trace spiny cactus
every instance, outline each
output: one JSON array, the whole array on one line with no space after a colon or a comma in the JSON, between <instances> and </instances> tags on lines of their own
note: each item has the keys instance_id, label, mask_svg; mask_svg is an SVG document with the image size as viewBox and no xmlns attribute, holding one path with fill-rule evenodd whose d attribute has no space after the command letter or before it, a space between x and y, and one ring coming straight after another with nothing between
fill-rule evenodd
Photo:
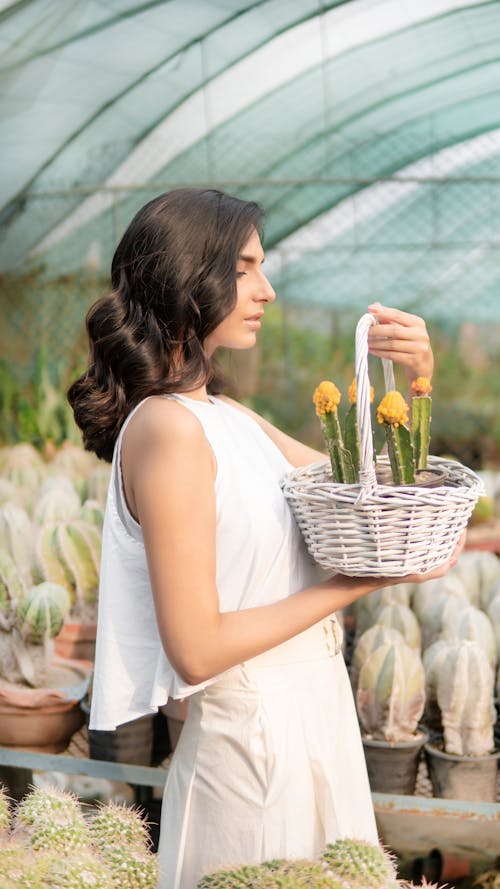
<instances>
[{"instance_id":1,"label":"spiny cactus","mask_svg":"<svg viewBox=\"0 0 500 889\"><path fill-rule=\"evenodd\" d=\"M495 585L500 584L500 560L494 553L479 551L468 551L461 554L455 567L451 570L450 574L461 579L467 591L468 596L471 603L485 610L494 594Z\"/></svg>"},{"instance_id":2,"label":"spiny cactus","mask_svg":"<svg viewBox=\"0 0 500 889\"><path fill-rule=\"evenodd\" d=\"M386 393L377 409L377 420L384 428L394 484L399 485L413 484L415 480L415 464L414 453L409 430L406 425L409 419L408 414L408 406L399 392L395 390Z\"/></svg>"},{"instance_id":3,"label":"spiny cactus","mask_svg":"<svg viewBox=\"0 0 500 889\"><path fill-rule=\"evenodd\" d=\"M423 666L419 654L404 642L383 644L368 657L360 671L356 696L357 711L365 733L370 738L397 742L407 740L414 737L418 723L424 709L425 697L424 688L425 680Z\"/></svg>"},{"instance_id":4,"label":"spiny cactus","mask_svg":"<svg viewBox=\"0 0 500 889\"><path fill-rule=\"evenodd\" d=\"M0 549L0 631L9 632L16 622L17 612L16 614L17 603L22 596L24 591L23 584L18 570L11 556L7 551Z\"/></svg>"},{"instance_id":5,"label":"spiny cactus","mask_svg":"<svg viewBox=\"0 0 500 889\"><path fill-rule=\"evenodd\" d=\"M291 861L280 860L264 862L256 865L246 865L238 868L219 870L202 878L197 885L197 889L255 889L344 889L349 888L344 880L335 877L325 862L302 860Z\"/></svg>"},{"instance_id":6,"label":"spiny cactus","mask_svg":"<svg viewBox=\"0 0 500 889\"><path fill-rule=\"evenodd\" d=\"M353 839L344 839L332 844L328 844L322 856L334 875L345 881L350 886L358 886L364 889L390 889L397 886L396 877L396 870L392 859L389 854L380 847L370 843Z\"/></svg>"},{"instance_id":7,"label":"spiny cactus","mask_svg":"<svg viewBox=\"0 0 500 889\"><path fill-rule=\"evenodd\" d=\"M48 789L35 788L19 803L15 813L13 835L35 850L53 850L66 854L76 849L90 849L91 839L89 829L77 800L73 794L53 788Z\"/></svg>"},{"instance_id":8,"label":"spiny cactus","mask_svg":"<svg viewBox=\"0 0 500 889\"><path fill-rule=\"evenodd\" d=\"M70 593L73 616L83 616L90 610L95 610L97 600L101 541L100 530L90 523L76 520L44 525L41 529L35 544L34 575L38 580L50 580L66 587Z\"/></svg>"},{"instance_id":9,"label":"spiny cactus","mask_svg":"<svg viewBox=\"0 0 500 889\"><path fill-rule=\"evenodd\" d=\"M88 499L82 505L78 514L78 518L85 522L95 526L100 529L102 528L104 517L104 511L99 501Z\"/></svg>"},{"instance_id":10,"label":"spiny cactus","mask_svg":"<svg viewBox=\"0 0 500 889\"><path fill-rule=\"evenodd\" d=\"M116 889L156 889L159 874L157 858L150 853L150 839L146 824L142 819L138 811L129 807L108 803L100 808L90 822L90 831L93 845L98 851L102 859L116 876Z\"/></svg>"},{"instance_id":11,"label":"spiny cactus","mask_svg":"<svg viewBox=\"0 0 500 889\"><path fill-rule=\"evenodd\" d=\"M477 643L467 640L451 641L447 656L443 658L437 680L436 695L443 727L445 752L453 754L479 756L490 753L494 746L493 727L496 717L493 701L493 672L486 656Z\"/></svg>"},{"instance_id":12,"label":"spiny cactus","mask_svg":"<svg viewBox=\"0 0 500 889\"><path fill-rule=\"evenodd\" d=\"M3 834L9 829L10 821L10 802L5 787L0 783L0 841Z\"/></svg>"},{"instance_id":13,"label":"spiny cactus","mask_svg":"<svg viewBox=\"0 0 500 889\"><path fill-rule=\"evenodd\" d=\"M414 451L415 466L418 471L426 469L429 448L432 400L429 395L432 390L429 378L419 377L411 383L412 396L411 401L411 435Z\"/></svg>"},{"instance_id":14,"label":"spiny cactus","mask_svg":"<svg viewBox=\"0 0 500 889\"><path fill-rule=\"evenodd\" d=\"M370 627L355 641L350 669L350 675L351 683L354 695L356 694L360 670L370 655L383 644L391 643L396 644L404 642L404 638L398 630L392 627L375 624Z\"/></svg>"},{"instance_id":15,"label":"spiny cactus","mask_svg":"<svg viewBox=\"0 0 500 889\"><path fill-rule=\"evenodd\" d=\"M87 499L96 500L103 506L106 502L110 476L110 466L106 464L99 464L90 474L87 487Z\"/></svg>"},{"instance_id":16,"label":"spiny cactus","mask_svg":"<svg viewBox=\"0 0 500 889\"><path fill-rule=\"evenodd\" d=\"M462 583L459 579L442 578L422 584L423 589L414 593L411 607L419 622L421 633L421 642L423 651L440 637L444 623L454 615L458 615L469 607L469 602Z\"/></svg>"},{"instance_id":17,"label":"spiny cactus","mask_svg":"<svg viewBox=\"0 0 500 889\"><path fill-rule=\"evenodd\" d=\"M31 876L37 879L36 889L116 889L116 883L109 867L90 850L83 850L72 851L69 856L61 855L60 851L52 854L38 855L31 867Z\"/></svg>"},{"instance_id":18,"label":"spiny cactus","mask_svg":"<svg viewBox=\"0 0 500 889\"><path fill-rule=\"evenodd\" d=\"M5 549L12 557L25 583L31 583L31 559L33 539L32 523L27 513L21 506L11 503L7 503L0 507L0 549Z\"/></svg>"}]
</instances>

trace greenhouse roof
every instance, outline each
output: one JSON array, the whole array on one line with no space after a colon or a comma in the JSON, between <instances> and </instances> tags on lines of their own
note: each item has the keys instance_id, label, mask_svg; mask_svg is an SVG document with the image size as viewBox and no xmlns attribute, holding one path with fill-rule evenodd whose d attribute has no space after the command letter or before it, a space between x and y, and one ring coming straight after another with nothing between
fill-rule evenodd
<instances>
[{"instance_id":1,"label":"greenhouse roof","mask_svg":"<svg viewBox=\"0 0 500 889\"><path fill-rule=\"evenodd\" d=\"M431 316L500 321L500 3L471 0L355 0L332 2L325 0L73 0L0 0L1 210L0 269L13 274L40 267L51 277L91 268L107 270L115 244L134 211L154 194L181 184L211 184L260 202L266 210L265 242L269 274L282 297L293 302L362 310L374 298Z\"/></svg>"}]
</instances>

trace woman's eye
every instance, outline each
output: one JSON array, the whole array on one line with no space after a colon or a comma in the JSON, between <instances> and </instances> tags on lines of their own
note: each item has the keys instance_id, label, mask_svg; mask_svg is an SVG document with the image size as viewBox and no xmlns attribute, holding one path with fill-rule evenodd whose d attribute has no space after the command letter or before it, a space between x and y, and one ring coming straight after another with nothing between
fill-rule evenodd
<instances>
[{"instance_id":1,"label":"woman's eye","mask_svg":"<svg viewBox=\"0 0 500 889\"><path fill-rule=\"evenodd\" d=\"M239 278L247 274L246 273L245 271L237 271L236 273L236 277Z\"/></svg>"}]
</instances>

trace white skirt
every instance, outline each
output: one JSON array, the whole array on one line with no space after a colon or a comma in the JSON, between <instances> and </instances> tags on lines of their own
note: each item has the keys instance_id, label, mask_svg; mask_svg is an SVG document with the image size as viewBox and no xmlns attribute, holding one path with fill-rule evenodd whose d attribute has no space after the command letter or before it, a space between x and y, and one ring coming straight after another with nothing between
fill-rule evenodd
<instances>
[{"instance_id":1,"label":"white skirt","mask_svg":"<svg viewBox=\"0 0 500 889\"><path fill-rule=\"evenodd\" d=\"M336 619L327 619L292 639L224 673L215 683L190 697L188 716L171 762L163 799L159 848L160 881L157 889L194 889L202 876L215 870L279 858L315 858L327 843L346 836L378 843L378 839L361 738L349 679L340 649L341 631Z\"/></svg>"}]
</instances>

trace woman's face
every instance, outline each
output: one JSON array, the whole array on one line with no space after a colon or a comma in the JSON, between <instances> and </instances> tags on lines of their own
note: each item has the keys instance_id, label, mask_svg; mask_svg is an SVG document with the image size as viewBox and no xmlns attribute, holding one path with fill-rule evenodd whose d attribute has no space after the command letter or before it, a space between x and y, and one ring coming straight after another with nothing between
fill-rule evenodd
<instances>
[{"instance_id":1,"label":"woman's face","mask_svg":"<svg viewBox=\"0 0 500 889\"><path fill-rule=\"evenodd\" d=\"M236 303L232 311L206 338L204 344L206 352L210 356L218 346L236 349L247 349L255 345L257 333L261 325L261 320L267 303L273 302L277 296L262 270L264 255L258 232L254 231L242 249L237 262Z\"/></svg>"}]
</instances>

